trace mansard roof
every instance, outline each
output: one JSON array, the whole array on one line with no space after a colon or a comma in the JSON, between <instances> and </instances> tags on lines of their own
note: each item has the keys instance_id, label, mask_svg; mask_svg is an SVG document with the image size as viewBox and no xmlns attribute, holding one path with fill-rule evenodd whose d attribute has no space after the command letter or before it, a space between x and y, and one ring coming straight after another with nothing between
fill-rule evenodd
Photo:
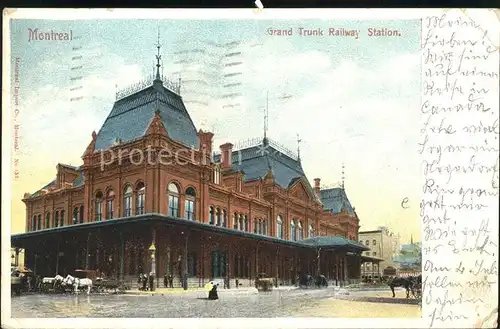
<instances>
[{"instance_id":1,"label":"mansard roof","mask_svg":"<svg viewBox=\"0 0 500 329\"><path fill-rule=\"evenodd\" d=\"M332 188L330 189L325 189L320 191L320 198L324 209L329 211L334 214L340 213L343 207L351 216L355 216L354 210L343 188Z\"/></svg>"},{"instance_id":2,"label":"mansard roof","mask_svg":"<svg viewBox=\"0 0 500 329\"><path fill-rule=\"evenodd\" d=\"M73 169L74 170L78 171L78 175L72 183L72 187L79 187L85 184L85 178L83 170L81 167L77 167L63 164L60 164L61 166ZM56 187L56 178L49 183L44 186L29 196L32 197L36 197L40 195L41 190L47 190L52 187Z\"/></svg>"},{"instance_id":3,"label":"mansard roof","mask_svg":"<svg viewBox=\"0 0 500 329\"><path fill-rule=\"evenodd\" d=\"M129 142L144 136L155 115L157 109L160 117L169 137L184 144L189 147L199 148L199 141L194 123L187 111L180 95L163 86L162 81L155 80L152 85L115 102L111 111L97 135L95 146L95 151L111 148L117 140L123 143Z\"/></svg>"},{"instance_id":4,"label":"mansard roof","mask_svg":"<svg viewBox=\"0 0 500 329\"><path fill-rule=\"evenodd\" d=\"M244 176L245 182L263 178L271 170L276 184L285 189L290 188L299 178L305 178L304 183L312 193L312 188L302 168L300 161L280 151L270 143L265 146L259 145L239 150L232 152L232 166L234 170L239 170L244 172Z\"/></svg>"}]
</instances>

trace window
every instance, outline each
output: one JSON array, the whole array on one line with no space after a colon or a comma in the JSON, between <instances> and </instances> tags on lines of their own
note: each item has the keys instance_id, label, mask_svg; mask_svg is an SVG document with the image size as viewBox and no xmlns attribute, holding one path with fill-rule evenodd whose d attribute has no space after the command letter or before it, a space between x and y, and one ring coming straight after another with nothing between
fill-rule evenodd
<instances>
[{"instance_id":1,"label":"window","mask_svg":"<svg viewBox=\"0 0 500 329\"><path fill-rule=\"evenodd\" d=\"M244 221L243 216L241 213L239 216L239 230L244 230Z\"/></svg>"},{"instance_id":2,"label":"window","mask_svg":"<svg viewBox=\"0 0 500 329\"><path fill-rule=\"evenodd\" d=\"M277 237L282 239L283 237L283 225L282 221L281 216L278 215L277 220Z\"/></svg>"},{"instance_id":3,"label":"window","mask_svg":"<svg viewBox=\"0 0 500 329\"><path fill-rule=\"evenodd\" d=\"M262 225L262 233L263 235L267 235L267 220L263 220Z\"/></svg>"},{"instance_id":4,"label":"window","mask_svg":"<svg viewBox=\"0 0 500 329\"><path fill-rule=\"evenodd\" d=\"M221 212L219 208L216 208L216 224L214 225L218 226L221 226Z\"/></svg>"},{"instance_id":5,"label":"window","mask_svg":"<svg viewBox=\"0 0 500 329\"><path fill-rule=\"evenodd\" d=\"M95 204L95 220L97 221L101 221L102 219L102 200L103 196L101 192L100 191L96 193Z\"/></svg>"},{"instance_id":6,"label":"window","mask_svg":"<svg viewBox=\"0 0 500 329\"><path fill-rule=\"evenodd\" d=\"M50 213L47 213L46 215L45 224L45 228L50 228Z\"/></svg>"},{"instance_id":7,"label":"window","mask_svg":"<svg viewBox=\"0 0 500 329\"><path fill-rule=\"evenodd\" d=\"M375 256L378 254L375 252L373 252L372 255Z\"/></svg>"},{"instance_id":8,"label":"window","mask_svg":"<svg viewBox=\"0 0 500 329\"><path fill-rule=\"evenodd\" d=\"M215 213L214 207L210 206L209 209L209 223L210 225L214 225L215 221L215 215L214 211Z\"/></svg>"},{"instance_id":9,"label":"window","mask_svg":"<svg viewBox=\"0 0 500 329\"><path fill-rule=\"evenodd\" d=\"M258 234L262 234L262 222L260 218L258 221L258 231L257 229L258 233L257 231Z\"/></svg>"},{"instance_id":10,"label":"window","mask_svg":"<svg viewBox=\"0 0 500 329\"><path fill-rule=\"evenodd\" d=\"M309 225L309 235L308 233L309 238L315 237L314 236L314 227L311 223L311 225Z\"/></svg>"},{"instance_id":11,"label":"window","mask_svg":"<svg viewBox=\"0 0 500 329\"><path fill-rule=\"evenodd\" d=\"M225 210L223 210L222 225L223 227L227 227L227 211Z\"/></svg>"},{"instance_id":12,"label":"window","mask_svg":"<svg viewBox=\"0 0 500 329\"><path fill-rule=\"evenodd\" d=\"M59 211L56 211L54 217L54 227L58 227L59 225Z\"/></svg>"},{"instance_id":13,"label":"window","mask_svg":"<svg viewBox=\"0 0 500 329\"><path fill-rule=\"evenodd\" d=\"M217 250L213 250L215 251L212 251L212 278L217 278L224 277L226 276L227 258L227 253L222 251Z\"/></svg>"},{"instance_id":14,"label":"window","mask_svg":"<svg viewBox=\"0 0 500 329\"><path fill-rule=\"evenodd\" d=\"M300 240L303 240L303 231L302 222L299 222L298 225L298 238L296 239Z\"/></svg>"},{"instance_id":15,"label":"window","mask_svg":"<svg viewBox=\"0 0 500 329\"><path fill-rule=\"evenodd\" d=\"M258 220L256 219L254 219L254 233L257 234L258 232Z\"/></svg>"},{"instance_id":16,"label":"window","mask_svg":"<svg viewBox=\"0 0 500 329\"><path fill-rule=\"evenodd\" d=\"M296 241L296 229L295 222L293 219L290 223L290 240L292 241Z\"/></svg>"},{"instance_id":17,"label":"window","mask_svg":"<svg viewBox=\"0 0 500 329\"><path fill-rule=\"evenodd\" d=\"M133 190L131 186L129 185L127 185L124 190L124 210L123 215L124 217L128 217L132 215L132 198Z\"/></svg>"},{"instance_id":18,"label":"window","mask_svg":"<svg viewBox=\"0 0 500 329\"><path fill-rule=\"evenodd\" d=\"M185 194L186 199L185 200L185 218L189 220L195 220L195 200L196 196L195 191L192 187L190 187L186 189Z\"/></svg>"},{"instance_id":19,"label":"window","mask_svg":"<svg viewBox=\"0 0 500 329\"><path fill-rule=\"evenodd\" d=\"M40 230L41 228L41 215L38 215L37 229Z\"/></svg>"},{"instance_id":20,"label":"window","mask_svg":"<svg viewBox=\"0 0 500 329\"><path fill-rule=\"evenodd\" d=\"M64 226L65 218L65 210L61 210L60 215L60 225L61 227Z\"/></svg>"},{"instance_id":21,"label":"window","mask_svg":"<svg viewBox=\"0 0 500 329\"><path fill-rule=\"evenodd\" d=\"M233 229L238 230L238 214L235 212L233 215Z\"/></svg>"},{"instance_id":22,"label":"window","mask_svg":"<svg viewBox=\"0 0 500 329\"><path fill-rule=\"evenodd\" d=\"M244 230L247 232L249 232L249 220L247 215L245 215L244 218Z\"/></svg>"},{"instance_id":23,"label":"window","mask_svg":"<svg viewBox=\"0 0 500 329\"><path fill-rule=\"evenodd\" d=\"M144 214L145 196L145 187L143 182L139 182L137 185L136 190L137 194L136 205L136 214L139 215Z\"/></svg>"},{"instance_id":24,"label":"window","mask_svg":"<svg viewBox=\"0 0 500 329\"><path fill-rule=\"evenodd\" d=\"M114 215L114 197L115 195L113 190L109 190L107 194L106 203L107 204L106 209L107 215L107 219L113 219Z\"/></svg>"},{"instance_id":25,"label":"window","mask_svg":"<svg viewBox=\"0 0 500 329\"><path fill-rule=\"evenodd\" d=\"M84 209L83 204L81 207L80 205L79 216L79 222L82 223L84 222Z\"/></svg>"},{"instance_id":26,"label":"window","mask_svg":"<svg viewBox=\"0 0 500 329\"><path fill-rule=\"evenodd\" d=\"M375 246L376 245L376 241L377 240L373 239L372 244L373 245Z\"/></svg>"},{"instance_id":27,"label":"window","mask_svg":"<svg viewBox=\"0 0 500 329\"><path fill-rule=\"evenodd\" d=\"M369 240L366 240L365 242L366 246L369 246Z\"/></svg>"},{"instance_id":28,"label":"window","mask_svg":"<svg viewBox=\"0 0 500 329\"><path fill-rule=\"evenodd\" d=\"M73 211L73 224L77 224L78 222L78 209L76 206Z\"/></svg>"},{"instance_id":29,"label":"window","mask_svg":"<svg viewBox=\"0 0 500 329\"><path fill-rule=\"evenodd\" d=\"M213 183L214 182L216 184L220 184L220 169L217 165L214 169Z\"/></svg>"},{"instance_id":30,"label":"window","mask_svg":"<svg viewBox=\"0 0 500 329\"><path fill-rule=\"evenodd\" d=\"M36 225L37 221L37 217L38 216L34 215L32 220L31 227L32 231L35 231L37 227Z\"/></svg>"},{"instance_id":31,"label":"window","mask_svg":"<svg viewBox=\"0 0 500 329\"><path fill-rule=\"evenodd\" d=\"M179 189L177 185L173 183L168 184L168 215L174 217L179 217Z\"/></svg>"}]
</instances>

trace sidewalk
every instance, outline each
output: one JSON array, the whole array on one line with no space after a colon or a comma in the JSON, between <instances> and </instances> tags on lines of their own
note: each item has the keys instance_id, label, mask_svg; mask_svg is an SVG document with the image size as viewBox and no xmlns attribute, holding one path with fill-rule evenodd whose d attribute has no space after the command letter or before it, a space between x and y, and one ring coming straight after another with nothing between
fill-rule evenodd
<instances>
[{"instance_id":1,"label":"sidewalk","mask_svg":"<svg viewBox=\"0 0 500 329\"><path fill-rule=\"evenodd\" d=\"M125 291L124 294L137 295L162 295L179 294L200 293L204 293L208 294L208 290L205 288L198 288L188 288L186 291L182 288L158 288L154 291L144 291L136 289ZM241 287L240 288L222 289L220 288L216 291L220 294L229 293L258 293L257 289L253 287ZM297 287L293 286L281 286L272 290L288 290L297 289Z\"/></svg>"}]
</instances>

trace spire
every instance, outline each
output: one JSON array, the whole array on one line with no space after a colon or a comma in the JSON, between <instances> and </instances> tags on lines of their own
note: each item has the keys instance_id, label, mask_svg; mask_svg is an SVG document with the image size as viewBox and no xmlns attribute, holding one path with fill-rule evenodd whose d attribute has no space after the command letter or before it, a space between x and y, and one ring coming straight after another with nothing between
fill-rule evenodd
<instances>
[{"instance_id":1,"label":"spire","mask_svg":"<svg viewBox=\"0 0 500 329\"><path fill-rule=\"evenodd\" d=\"M345 189L344 180L345 182L345 167L343 162L342 167L342 183L341 185L342 189Z\"/></svg>"},{"instance_id":2,"label":"spire","mask_svg":"<svg viewBox=\"0 0 500 329\"><path fill-rule=\"evenodd\" d=\"M160 32L158 27L158 39L156 47L157 47L157 51L156 60L157 60L156 67L156 79L154 80L159 80L161 81L160 71L161 63L160 65L161 58L160 51L161 47L160 40Z\"/></svg>"},{"instance_id":3,"label":"spire","mask_svg":"<svg viewBox=\"0 0 500 329\"><path fill-rule=\"evenodd\" d=\"M410 242L413 246L413 236L411 234L411 240Z\"/></svg>"},{"instance_id":4,"label":"spire","mask_svg":"<svg viewBox=\"0 0 500 329\"><path fill-rule=\"evenodd\" d=\"M266 97L266 106L264 109L264 133L263 144L266 145L268 144L267 134L268 126L268 108L269 100L268 95L269 97L269 92L267 92Z\"/></svg>"},{"instance_id":5,"label":"spire","mask_svg":"<svg viewBox=\"0 0 500 329\"><path fill-rule=\"evenodd\" d=\"M300 144L302 140L299 138L299 134L297 134L297 158L299 162L300 160Z\"/></svg>"}]
</instances>

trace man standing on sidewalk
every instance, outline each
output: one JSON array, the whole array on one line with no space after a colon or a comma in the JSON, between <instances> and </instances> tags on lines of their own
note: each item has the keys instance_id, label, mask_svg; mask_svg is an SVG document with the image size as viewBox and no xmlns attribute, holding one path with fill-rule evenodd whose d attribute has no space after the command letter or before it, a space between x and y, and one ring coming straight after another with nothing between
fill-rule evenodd
<instances>
[{"instance_id":1,"label":"man standing on sidewalk","mask_svg":"<svg viewBox=\"0 0 500 329\"><path fill-rule=\"evenodd\" d=\"M155 277L153 272L152 271L149 275L149 289L150 291L154 291L155 289L154 285L154 281Z\"/></svg>"}]
</instances>

